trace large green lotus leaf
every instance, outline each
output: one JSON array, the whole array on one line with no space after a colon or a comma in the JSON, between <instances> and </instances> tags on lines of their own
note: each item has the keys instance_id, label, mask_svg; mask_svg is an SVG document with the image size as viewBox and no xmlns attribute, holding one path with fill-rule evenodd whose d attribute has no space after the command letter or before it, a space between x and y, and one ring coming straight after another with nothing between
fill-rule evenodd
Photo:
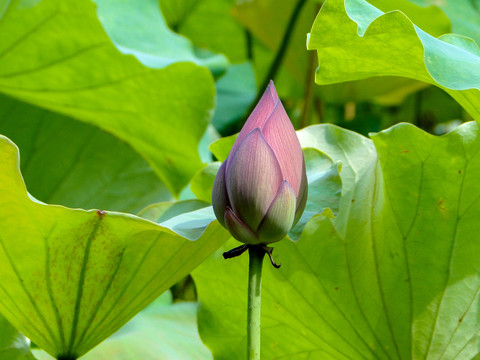
<instances>
[{"instance_id":1,"label":"large green lotus leaf","mask_svg":"<svg viewBox=\"0 0 480 360\"><path fill-rule=\"evenodd\" d=\"M170 359L203 360L212 359L211 353L201 341L198 333L196 316L197 312L197 303L187 302L171 304L171 294L167 292L156 300L113 335L83 357L82 360L120 360L153 359ZM53 360L49 355L42 351L33 350L35 357L40 360Z\"/></svg>"},{"instance_id":2,"label":"large green lotus leaf","mask_svg":"<svg viewBox=\"0 0 480 360\"><path fill-rule=\"evenodd\" d=\"M460 103L472 116L480 121L480 49L471 39L451 34L436 38L430 35L415 25L400 11L384 13L363 0L328 0L321 9L313 25L307 44L310 50L317 50L320 65L316 74L316 83L325 84L362 79L375 76L402 76L437 85L446 91Z\"/></svg>"},{"instance_id":3,"label":"large green lotus leaf","mask_svg":"<svg viewBox=\"0 0 480 360\"><path fill-rule=\"evenodd\" d=\"M147 163L125 143L94 126L68 118L57 113L52 112L0 95L0 132L16 143L21 152L21 170L30 193L36 198L47 203L87 209L96 208L135 213L150 204L161 201L171 200L171 195Z\"/></svg>"},{"instance_id":4,"label":"large green lotus leaf","mask_svg":"<svg viewBox=\"0 0 480 360\"><path fill-rule=\"evenodd\" d=\"M4 317L0 315L0 360L33 360L34 358L30 352L28 340L15 329Z\"/></svg>"},{"instance_id":5,"label":"large green lotus leaf","mask_svg":"<svg viewBox=\"0 0 480 360\"><path fill-rule=\"evenodd\" d=\"M342 161L342 197L339 214L335 219L314 218L308 223L299 242L282 241L275 245L274 257L283 265L277 271L265 260L262 300L262 359L290 358L299 359L472 359L479 351L480 244L477 240L480 190L477 181L480 174L480 132L477 124L472 122L443 137L434 137L411 125L401 124L373 136L373 141L351 132L329 125L313 126L298 132L302 142L325 153L335 161ZM199 325L201 337L213 352L215 359L244 359L246 349L246 302L248 261L246 256L224 261L218 251L193 272L200 300ZM226 243L223 249L229 249L234 243Z\"/></svg>"},{"instance_id":6,"label":"large green lotus leaf","mask_svg":"<svg viewBox=\"0 0 480 360\"><path fill-rule=\"evenodd\" d=\"M152 68L162 68L178 61L189 61L208 67L215 74L222 74L226 69L228 62L224 56L206 53L194 48L190 40L173 32L169 29L161 12L158 0L125 0L121 1L105 0L93 0L97 5L97 11L99 19L115 45L125 54L133 54L145 65Z\"/></svg>"},{"instance_id":7,"label":"large green lotus leaf","mask_svg":"<svg viewBox=\"0 0 480 360\"><path fill-rule=\"evenodd\" d=\"M0 91L13 97L95 125L115 135L129 144L146 159L164 183L176 194L187 184L189 180L202 166L197 149L199 141L206 129L214 103L215 89L213 79L207 68L186 62L178 62L162 69L148 69L132 56L121 54L110 41L97 18L94 4L88 0L73 1L47 0L36 2L15 0L8 2L0 20Z\"/></svg>"},{"instance_id":8,"label":"large green lotus leaf","mask_svg":"<svg viewBox=\"0 0 480 360\"><path fill-rule=\"evenodd\" d=\"M172 285L185 276L228 238L228 233L216 222L205 227L202 236L195 242L181 237L167 227L131 215L97 210L86 211L41 203L27 193L19 168L20 164L18 150L10 140L2 136L0 142L0 205L1 211L0 220L0 311L18 330L54 357L76 358L82 355L116 331L137 313ZM184 221L189 222L188 216L184 216ZM176 227L181 225L177 220Z\"/></svg>"}]
</instances>

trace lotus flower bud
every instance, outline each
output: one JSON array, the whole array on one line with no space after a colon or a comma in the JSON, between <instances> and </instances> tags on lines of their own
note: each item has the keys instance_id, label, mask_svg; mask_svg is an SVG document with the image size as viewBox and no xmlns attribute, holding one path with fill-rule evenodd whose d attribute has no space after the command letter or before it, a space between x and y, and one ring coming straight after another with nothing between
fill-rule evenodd
<instances>
[{"instance_id":1,"label":"lotus flower bud","mask_svg":"<svg viewBox=\"0 0 480 360\"><path fill-rule=\"evenodd\" d=\"M282 240L300 217L305 207L307 196L307 183L305 165L302 150L294 129L271 81L262 97L243 127L227 159L221 166L216 176L213 188L212 201L214 212L220 223L229 230L233 237L246 244L268 244Z\"/></svg>"}]
</instances>

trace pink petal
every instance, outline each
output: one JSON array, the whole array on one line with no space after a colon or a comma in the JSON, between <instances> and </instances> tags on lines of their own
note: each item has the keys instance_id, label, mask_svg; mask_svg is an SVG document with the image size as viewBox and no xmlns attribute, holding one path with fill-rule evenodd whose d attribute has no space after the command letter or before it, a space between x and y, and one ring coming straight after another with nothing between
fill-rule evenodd
<instances>
[{"instance_id":1,"label":"pink petal","mask_svg":"<svg viewBox=\"0 0 480 360\"><path fill-rule=\"evenodd\" d=\"M292 124L281 102L279 100L270 116L261 130L267 142L273 150L280 165L284 179L288 181L292 186L297 197L299 193L302 177L303 155L300 144Z\"/></svg>"},{"instance_id":2,"label":"pink petal","mask_svg":"<svg viewBox=\"0 0 480 360\"><path fill-rule=\"evenodd\" d=\"M226 227L234 238L244 243L251 244L258 244L259 242L258 238L253 231L238 218L229 206L225 209L224 222Z\"/></svg>"},{"instance_id":3,"label":"pink petal","mask_svg":"<svg viewBox=\"0 0 480 360\"><path fill-rule=\"evenodd\" d=\"M224 215L226 207L231 205L228 199L228 195L226 190L225 177L226 160L220 167L215 178L212 191L212 204L214 212L216 217L223 226L225 226L224 221Z\"/></svg>"},{"instance_id":4,"label":"pink petal","mask_svg":"<svg viewBox=\"0 0 480 360\"><path fill-rule=\"evenodd\" d=\"M234 154L230 154L231 158L227 165L225 178L228 198L236 215L251 229L256 230L261 221L268 210L283 180L281 170L273 152L259 129L255 129L246 136L237 149Z\"/></svg>"},{"instance_id":5,"label":"pink petal","mask_svg":"<svg viewBox=\"0 0 480 360\"><path fill-rule=\"evenodd\" d=\"M273 110L277 101L278 101L278 96L272 81L270 83L256 106L248 118L241 130L238 136L236 141L233 146L230 153L233 153L238 147L241 142L253 129L258 128L262 128L269 116Z\"/></svg>"},{"instance_id":6,"label":"pink petal","mask_svg":"<svg viewBox=\"0 0 480 360\"><path fill-rule=\"evenodd\" d=\"M288 181L284 181L281 186L272 204L265 217L262 221L257 231L257 234L262 244L266 244L276 242L282 240L290 230L293 225L296 207L296 197L293 189Z\"/></svg>"}]
</instances>

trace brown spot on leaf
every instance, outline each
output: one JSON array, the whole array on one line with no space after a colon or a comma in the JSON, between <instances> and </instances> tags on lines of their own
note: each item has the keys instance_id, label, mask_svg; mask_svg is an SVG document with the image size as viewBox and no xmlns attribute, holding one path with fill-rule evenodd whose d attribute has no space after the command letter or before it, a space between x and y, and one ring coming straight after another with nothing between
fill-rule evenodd
<instances>
[{"instance_id":1,"label":"brown spot on leaf","mask_svg":"<svg viewBox=\"0 0 480 360\"><path fill-rule=\"evenodd\" d=\"M438 208L442 211L447 211L446 207L444 206L445 202L444 199L440 199L438 203L437 204Z\"/></svg>"}]
</instances>

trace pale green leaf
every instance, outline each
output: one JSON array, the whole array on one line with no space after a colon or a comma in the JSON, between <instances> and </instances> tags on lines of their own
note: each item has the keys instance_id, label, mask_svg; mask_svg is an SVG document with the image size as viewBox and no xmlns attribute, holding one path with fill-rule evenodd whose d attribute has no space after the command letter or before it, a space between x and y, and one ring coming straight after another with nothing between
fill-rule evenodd
<instances>
[{"instance_id":1,"label":"pale green leaf","mask_svg":"<svg viewBox=\"0 0 480 360\"><path fill-rule=\"evenodd\" d=\"M94 4L88 0L72 1L46 0L27 6L21 0L12 0L0 20L0 91L13 97L95 125L125 141L136 151L143 156L173 193L178 194L191 178L202 166L198 153L198 144L207 126L214 104L215 89L212 76L208 69L186 62L177 62L165 68L154 70L141 65L133 56L121 54L110 41L97 18Z\"/></svg>"},{"instance_id":2,"label":"pale green leaf","mask_svg":"<svg viewBox=\"0 0 480 360\"><path fill-rule=\"evenodd\" d=\"M203 235L196 241L190 241L178 236L169 228L131 215L97 210L88 211L44 204L30 197L26 190L19 168L20 164L18 150L10 140L2 136L0 142L0 208L5 209L0 216L0 312L23 334L53 356L79 357L109 336L163 292L185 276L228 238L228 233L216 222L203 229ZM189 226L183 223L184 230ZM182 225L178 220L176 226Z\"/></svg>"},{"instance_id":3,"label":"pale green leaf","mask_svg":"<svg viewBox=\"0 0 480 360\"><path fill-rule=\"evenodd\" d=\"M431 5L439 7L449 18L452 24L452 32L454 33L463 35L471 38L480 44L480 2L477 0L444 0L440 1L436 0L408 0L411 2L423 6L427 6Z\"/></svg>"},{"instance_id":4,"label":"pale green leaf","mask_svg":"<svg viewBox=\"0 0 480 360\"><path fill-rule=\"evenodd\" d=\"M476 119L480 121L480 57L478 47L471 40L458 36L435 38L416 26L406 15L399 11L385 13L363 0L327 0L314 22L307 44L310 50L317 50L319 62L316 78L317 83L324 84L362 79L375 76L398 76L407 77L439 86L450 94Z\"/></svg>"},{"instance_id":5,"label":"pale green leaf","mask_svg":"<svg viewBox=\"0 0 480 360\"><path fill-rule=\"evenodd\" d=\"M97 5L97 14L107 33L119 50L126 54L133 54L145 65L152 68L162 68L179 61L187 61L208 67L214 74L222 74L228 66L228 62L224 56L211 54L194 48L193 44L188 39L173 32L169 29L161 13L158 0L125 0L121 1L105 0L93 0Z\"/></svg>"},{"instance_id":6,"label":"pale green leaf","mask_svg":"<svg viewBox=\"0 0 480 360\"><path fill-rule=\"evenodd\" d=\"M212 199L212 193L213 183L219 168L221 164L220 162L213 162L215 163L208 164L205 168L201 170L193 177L191 182L190 187L195 196L199 199L206 202L211 203Z\"/></svg>"},{"instance_id":7,"label":"pale green leaf","mask_svg":"<svg viewBox=\"0 0 480 360\"><path fill-rule=\"evenodd\" d=\"M211 206L205 202L197 200L184 200L173 203L165 203L153 204L140 212L140 216L153 221L160 222L162 226L166 227L170 229L181 236L190 240L196 240L202 236L210 224L216 219Z\"/></svg>"},{"instance_id":8,"label":"pale green leaf","mask_svg":"<svg viewBox=\"0 0 480 360\"><path fill-rule=\"evenodd\" d=\"M298 132L302 145L317 148L333 160L342 162L342 198L338 216L334 220L314 217L307 225L299 242L282 241L275 245L274 258L283 265L277 271L265 260L262 300L262 359L292 358L297 359L441 359L470 360L478 354L480 342L479 304L480 282L480 244L477 240L480 191L478 184L480 169L480 133L478 124L471 122L442 137L432 136L411 125L402 124L372 136L374 142L361 136L330 125L313 126ZM212 350L215 359L244 359L246 349L246 314L247 256L225 261L218 251L193 272L201 304L199 323L201 337ZM232 242L225 244L223 251L234 246Z\"/></svg>"},{"instance_id":9,"label":"pale green leaf","mask_svg":"<svg viewBox=\"0 0 480 360\"><path fill-rule=\"evenodd\" d=\"M216 158L222 162L226 160L229 155L231 149L239 134L235 134L230 136L221 138L211 144L209 148L210 150Z\"/></svg>"},{"instance_id":10,"label":"pale green leaf","mask_svg":"<svg viewBox=\"0 0 480 360\"><path fill-rule=\"evenodd\" d=\"M160 203L152 204L148 206L138 213L139 216L151 221L158 223L162 223L172 218L182 214L191 212L200 209L207 207L211 204L198 200L182 200L184 201L170 202L164 202Z\"/></svg>"},{"instance_id":11,"label":"pale green leaf","mask_svg":"<svg viewBox=\"0 0 480 360\"><path fill-rule=\"evenodd\" d=\"M171 195L147 163L126 144L109 134L91 125L76 121L70 118L0 95L0 133L7 136L19 146L21 153L21 168L27 187L32 195L43 202L85 209L94 208L135 213L151 203L162 201L171 200Z\"/></svg>"}]
</instances>

